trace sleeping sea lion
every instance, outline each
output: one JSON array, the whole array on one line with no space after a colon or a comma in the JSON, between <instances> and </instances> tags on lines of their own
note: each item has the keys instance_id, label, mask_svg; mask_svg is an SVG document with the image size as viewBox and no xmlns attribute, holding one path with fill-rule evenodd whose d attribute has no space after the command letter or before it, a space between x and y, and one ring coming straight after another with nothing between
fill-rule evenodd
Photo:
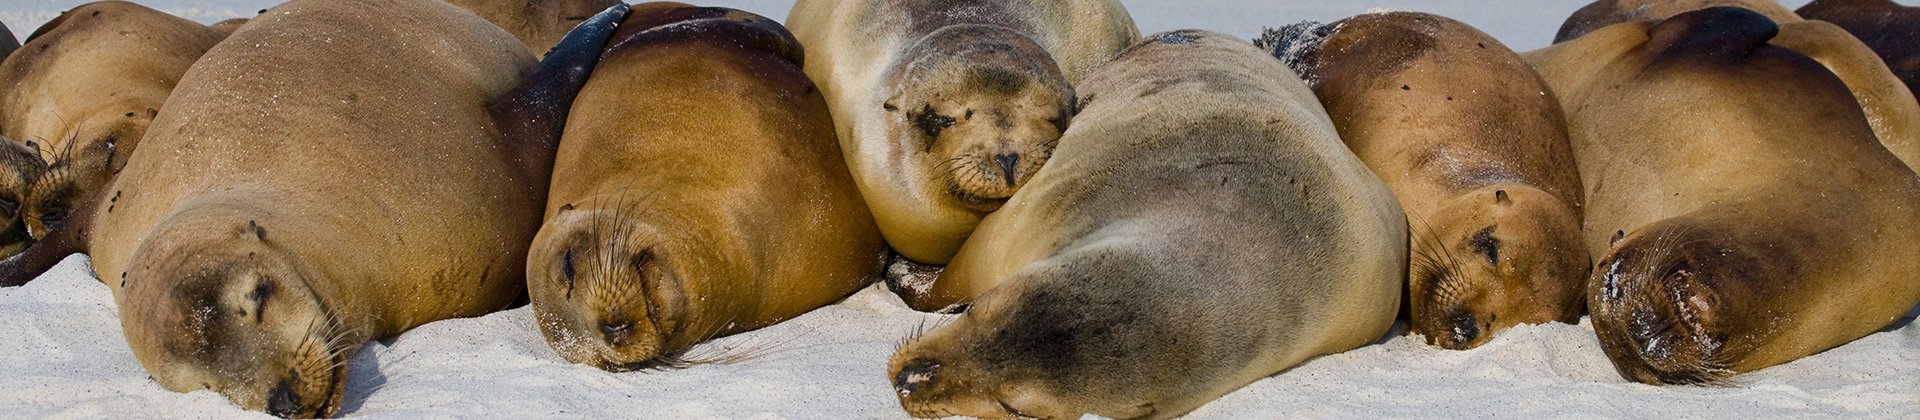
<instances>
[{"instance_id":1,"label":"sleeping sea lion","mask_svg":"<svg viewBox=\"0 0 1920 420\"><path fill-rule=\"evenodd\" d=\"M225 35L204 25L136 4L120 1L104 1L80 5L38 29L21 52L0 64L0 90L0 135L20 141L33 141L50 154L44 174L36 174L19 201L19 219L31 237L40 238L63 221L80 202L91 199L112 181L139 145L151 121L187 69Z\"/></svg>"},{"instance_id":2,"label":"sleeping sea lion","mask_svg":"<svg viewBox=\"0 0 1920 420\"><path fill-rule=\"evenodd\" d=\"M1768 44L1781 28L1762 14L1741 8L1719 7L1681 14L1659 23L1634 22L1611 26L1528 55L1558 95L1568 116L1570 137L1587 191L1585 239L1592 254L1601 256L1588 284L1588 307L1602 347L1624 378L1647 383L1702 383L1778 364L1846 343L1884 327L1920 302L1920 236L1913 228L1920 215L1920 178L1879 142L1846 84L1820 63L1794 50Z\"/></svg>"},{"instance_id":3,"label":"sleeping sea lion","mask_svg":"<svg viewBox=\"0 0 1920 420\"><path fill-rule=\"evenodd\" d=\"M916 0L800 0L793 8L786 23L808 51L805 69L826 96L850 170L889 244L904 257L920 264L945 265L983 216L998 208L1046 162L1057 139L1070 123L1075 97L1072 87L1094 66L1139 39L1136 27L1119 1L996 0L963 2Z\"/></svg>"},{"instance_id":4,"label":"sleeping sea lion","mask_svg":"<svg viewBox=\"0 0 1920 420\"><path fill-rule=\"evenodd\" d=\"M1582 191L1560 105L1532 67L1494 38L1461 22L1425 13L1396 12L1360 15L1327 25L1319 34L1301 33L1289 42L1275 50L1296 52L1295 65L1327 110L1345 143L1393 190L1409 217L1412 238L1409 283L1410 331L1424 335L1429 343L1452 349L1474 348L1499 331L1518 324L1578 321L1584 309L1584 284L1590 261L1579 239Z\"/></svg>"},{"instance_id":5,"label":"sleeping sea lion","mask_svg":"<svg viewBox=\"0 0 1920 420\"><path fill-rule=\"evenodd\" d=\"M1157 35L1096 70L1079 88L1089 99L1044 169L1001 210L988 216L936 284L983 294L947 325L909 339L890 360L888 374L907 413L923 418L940 416L1078 418L1083 412L1111 418L1166 418L1180 415L1237 388L1317 356L1352 349L1381 338L1395 318L1407 263L1407 221L1390 190L1345 147L1310 89L1286 67L1249 43L1211 32L1179 31Z\"/></svg>"},{"instance_id":6,"label":"sleeping sea lion","mask_svg":"<svg viewBox=\"0 0 1920 420\"><path fill-rule=\"evenodd\" d=\"M647 2L636 6L619 28L572 109L556 162L546 223L535 238L526 268L533 308L548 343L569 361L617 371L703 362L681 357L691 346L710 338L764 327L838 301L877 279L886 246L845 165L823 97L801 70L802 48L777 22L739 10Z\"/></svg>"},{"instance_id":7,"label":"sleeping sea lion","mask_svg":"<svg viewBox=\"0 0 1920 420\"><path fill-rule=\"evenodd\" d=\"M349 359L366 340L390 337L426 322L498 311L521 297L527 247L538 228L556 142L568 107L625 6L617 6L584 24L537 69L525 46L492 24L438 0L294 0L264 13L211 50L184 77L120 176L103 195L17 259L0 265L1 283L42 272L70 250L90 251L94 272L113 289L129 346L157 383L172 391L213 390L244 408L290 417L328 416L340 409Z\"/></svg>"}]
</instances>

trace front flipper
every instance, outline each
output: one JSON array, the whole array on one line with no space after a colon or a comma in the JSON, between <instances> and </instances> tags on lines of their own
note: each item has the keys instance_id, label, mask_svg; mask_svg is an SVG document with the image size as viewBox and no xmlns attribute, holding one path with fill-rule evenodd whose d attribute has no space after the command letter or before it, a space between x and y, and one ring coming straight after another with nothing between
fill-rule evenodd
<instances>
[{"instance_id":1,"label":"front flipper","mask_svg":"<svg viewBox=\"0 0 1920 420\"><path fill-rule=\"evenodd\" d=\"M572 103L598 62L608 41L630 10L626 4L616 4L581 23L565 36L521 83L500 101L490 106L489 110L518 166L537 188L544 190L548 184L556 149Z\"/></svg>"}]
</instances>

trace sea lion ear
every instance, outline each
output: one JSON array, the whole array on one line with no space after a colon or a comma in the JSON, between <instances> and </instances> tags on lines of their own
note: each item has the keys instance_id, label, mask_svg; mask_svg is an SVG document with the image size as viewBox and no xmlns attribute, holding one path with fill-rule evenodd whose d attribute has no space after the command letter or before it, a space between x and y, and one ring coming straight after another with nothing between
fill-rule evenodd
<instances>
[{"instance_id":1,"label":"sea lion ear","mask_svg":"<svg viewBox=\"0 0 1920 420\"><path fill-rule=\"evenodd\" d=\"M598 62L606 45L630 9L623 3L614 5L586 20L569 32L522 81L520 85L489 107L489 112L500 129L503 140L521 165L521 169L537 180L536 184L544 185L552 164L561 132L573 102Z\"/></svg>"},{"instance_id":2,"label":"sea lion ear","mask_svg":"<svg viewBox=\"0 0 1920 420\"><path fill-rule=\"evenodd\" d=\"M1608 244L1610 247L1616 245L1620 240L1624 239L1624 230L1617 230L1610 239Z\"/></svg>"},{"instance_id":3,"label":"sea lion ear","mask_svg":"<svg viewBox=\"0 0 1920 420\"><path fill-rule=\"evenodd\" d=\"M571 203L567 203L560 207L558 212L563 213L575 210L575 205Z\"/></svg>"},{"instance_id":4,"label":"sea lion ear","mask_svg":"<svg viewBox=\"0 0 1920 420\"><path fill-rule=\"evenodd\" d=\"M1512 201L1506 191L1502 190L1496 190L1495 193L1496 203L1502 206L1508 206L1512 205Z\"/></svg>"},{"instance_id":5,"label":"sea lion ear","mask_svg":"<svg viewBox=\"0 0 1920 420\"><path fill-rule=\"evenodd\" d=\"M246 237L258 241L264 241L267 232L264 228L255 222L257 221L249 220L243 232Z\"/></svg>"}]
</instances>

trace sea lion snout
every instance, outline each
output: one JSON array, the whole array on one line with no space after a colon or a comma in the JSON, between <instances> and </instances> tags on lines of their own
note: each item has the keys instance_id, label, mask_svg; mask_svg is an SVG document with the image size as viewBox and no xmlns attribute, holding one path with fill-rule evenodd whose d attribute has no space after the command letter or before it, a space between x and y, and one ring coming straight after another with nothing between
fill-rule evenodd
<instances>
[{"instance_id":1,"label":"sea lion snout","mask_svg":"<svg viewBox=\"0 0 1920 420\"><path fill-rule=\"evenodd\" d=\"M570 362L592 365L610 371L628 371L647 368L668 360L675 349L669 347L686 322L684 294L662 230L607 208L626 206L627 202L611 203L586 201L555 216L536 240L529 261L528 283L535 314L550 345Z\"/></svg>"},{"instance_id":2,"label":"sea lion snout","mask_svg":"<svg viewBox=\"0 0 1920 420\"><path fill-rule=\"evenodd\" d=\"M1729 282L1722 277L1755 270L1744 255L1694 231L1656 229L1657 233L1628 235L1611 257L1604 259L1591 281L1597 285L1589 292L1595 330L1607 354L1623 376L1636 381L1653 384L1709 383L1724 379L1733 373L1726 361L1731 359L1717 314L1722 308L1715 284Z\"/></svg>"},{"instance_id":3,"label":"sea lion snout","mask_svg":"<svg viewBox=\"0 0 1920 420\"><path fill-rule=\"evenodd\" d=\"M894 387L903 399L909 397L916 391L924 388L937 379L938 370L942 367L940 363L934 360L925 358L916 358L906 362L893 377Z\"/></svg>"}]
</instances>

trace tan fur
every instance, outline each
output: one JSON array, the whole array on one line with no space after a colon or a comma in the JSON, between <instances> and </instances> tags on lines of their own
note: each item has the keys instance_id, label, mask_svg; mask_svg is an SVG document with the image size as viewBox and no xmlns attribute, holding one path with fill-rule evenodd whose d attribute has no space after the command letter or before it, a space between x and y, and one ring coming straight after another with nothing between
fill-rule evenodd
<instances>
[{"instance_id":1,"label":"tan fur","mask_svg":"<svg viewBox=\"0 0 1920 420\"><path fill-rule=\"evenodd\" d=\"M1555 39L1555 43L1567 41L1604 27L1620 23L1638 21L1658 21L1686 12L1719 6L1741 7L1754 11L1779 23L1797 22L1802 20L1799 15L1779 4L1777 0L1598 0L1578 10L1564 22Z\"/></svg>"},{"instance_id":2,"label":"tan fur","mask_svg":"<svg viewBox=\"0 0 1920 420\"><path fill-rule=\"evenodd\" d=\"M1572 144L1586 184L1587 215L1585 235L1589 250L1601 258L1588 283L1588 305L1604 349L1625 378L1648 383L1709 382L1792 360L1851 341L1883 327L1920 301L1920 240L1907 233L1920 215L1920 179L1879 142L1847 86L1813 59L1791 50L1765 44L1777 26L1762 16L1737 9L1710 9L1676 16L1659 25L1639 22L1606 27L1579 39L1527 54L1559 95L1568 114Z\"/></svg>"},{"instance_id":3,"label":"tan fur","mask_svg":"<svg viewBox=\"0 0 1920 420\"><path fill-rule=\"evenodd\" d=\"M1860 104L1870 126L1883 145L1911 168L1920 164L1920 104L1909 89L1870 48L1844 30L1830 23L1818 21L1803 21L1781 25L1781 33L1769 43L1800 52L1819 62L1846 83Z\"/></svg>"},{"instance_id":4,"label":"tan fur","mask_svg":"<svg viewBox=\"0 0 1920 420\"><path fill-rule=\"evenodd\" d=\"M680 357L692 346L713 337L765 327L837 301L875 280L886 248L841 156L824 100L791 58L740 40L766 36L797 53L797 44L774 21L732 9L642 4L629 15L574 106L559 153L545 225L535 240L527 270L534 309L548 342L568 360L616 371L702 361Z\"/></svg>"},{"instance_id":5,"label":"tan fur","mask_svg":"<svg viewBox=\"0 0 1920 420\"><path fill-rule=\"evenodd\" d=\"M450 5L427 0L296 0L267 11L210 51L184 77L144 143L93 213L91 245L95 273L113 287L130 347L158 384L175 391L213 389L245 408L299 416L328 415L339 408L348 358L366 340L389 337L430 321L480 315L510 305L521 292L526 245L537 230L545 180L518 171L485 107L513 88L532 63L531 55L507 33Z\"/></svg>"},{"instance_id":6,"label":"tan fur","mask_svg":"<svg viewBox=\"0 0 1920 420\"><path fill-rule=\"evenodd\" d=\"M984 215L996 209L1042 167L1061 131L1069 125L1074 97L1070 84L1083 78L1088 70L1139 38L1131 19L1117 0L1075 1L1003 0L948 4L917 0L801 0L791 10L787 24L809 52L805 68L827 97L848 165L891 247L912 261L937 265L946 263Z\"/></svg>"},{"instance_id":7,"label":"tan fur","mask_svg":"<svg viewBox=\"0 0 1920 420\"><path fill-rule=\"evenodd\" d=\"M1181 415L1234 389L1316 356L1356 348L1379 338L1393 322L1407 263L1406 219L1389 189L1340 143L1333 126L1308 87L1281 64L1245 42L1211 32L1181 31L1156 35L1095 72L1082 86L1092 98L1061 142L1054 159L1004 209L989 216L936 283L962 300L980 294L963 316L905 344L891 360L888 373L910 415L939 416L1078 418L1083 412L1114 418L1166 418Z\"/></svg>"},{"instance_id":8,"label":"tan fur","mask_svg":"<svg viewBox=\"0 0 1920 420\"><path fill-rule=\"evenodd\" d=\"M89 200L110 183L139 145L150 122L188 67L226 35L200 24L132 3L109 1L80 5L39 29L22 51L0 64L0 88L0 134L19 141L33 141L47 156L47 174L30 176L35 181L16 197L20 206L18 217L32 238L41 238L83 200Z\"/></svg>"},{"instance_id":9,"label":"tan fur","mask_svg":"<svg viewBox=\"0 0 1920 420\"><path fill-rule=\"evenodd\" d=\"M544 56L551 49L570 31L583 20L621 1L617 0L444 0L476 14L519 38L536 56Z\"/></svg>"},{"instance_id":10,"label":"tan fur","mask_svg":"<svg viewBox=\"0 0 1920 420\"><path fill-rule=\"evenodd\" d=\"M1456 349L1476 347L1498 331L1520 323L1577 322L1584 306L1584 281L1590 261L1579 240L1581 184L1567 140L1563 113L1543 81L1519 56L1489 36L1465 24L1435 15L1398 12L1361 15L1331 24L1333 32L1316 51L1306 57L1303 71L1349 147L1392 189L1410 217L1413 261L1409 277L1410 330L1425 336L1429 343Z\"/></svg>"}]
</instances>

